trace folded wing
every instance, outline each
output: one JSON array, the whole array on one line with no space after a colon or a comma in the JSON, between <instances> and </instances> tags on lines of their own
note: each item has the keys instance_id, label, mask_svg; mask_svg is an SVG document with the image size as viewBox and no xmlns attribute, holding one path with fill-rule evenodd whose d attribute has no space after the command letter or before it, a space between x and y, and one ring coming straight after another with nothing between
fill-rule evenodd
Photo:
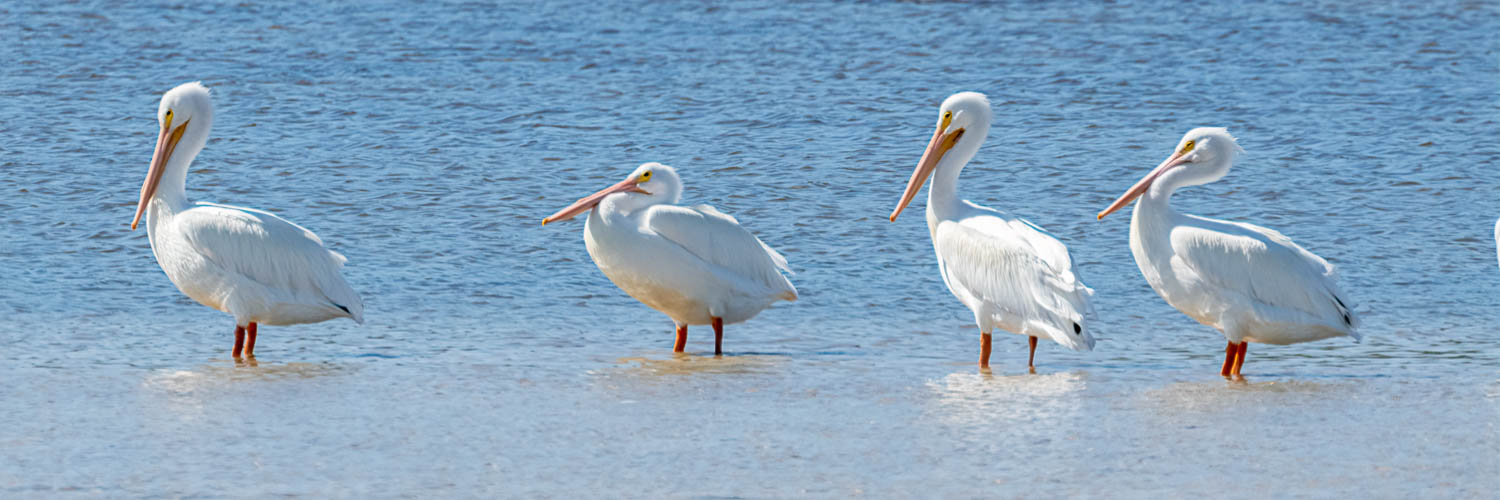
<instances>
[{"instance_id":1,"label":"folded wing","mask_svg":"<svg viewBox=\"0 0 1500 500\"><path fill-rule=\"evenodd\" d=\"M707 205L691 207L657 205L649 208L644 220L649 229L680 246L698 258L733 275L738 279L771 295L777 295L786 300L796 300L797 296L794 286L782 273L790 273L785 258L742 227L736 219Z\"/></svg>"},{"instance_id":2,"label":"folded wing","mask_svg":"<svg viewBox=\"0 0 1500 500\"><path fill-rule=\"evenodd\" d=\"M223 269L268 288L283 291L303 298L324 299L330 306L345 310L354 320L362 322L362 301L338 272L346 261L342 255L326 249L318 236L302 227L264 211L218 204L200 203L191 209L178 214L173 222L199 254Z\"/></svg>"},{"instance_id":3,"label":"folded wing","mask_svg":"<svg viewBox=\"0 0 1500 500\"><path fill-rule=\"evenodd\" d=\"M1216 224L1184 224L1173 229L1170 239L1174 252L1172 264L1180 276L1194 275L1205 284L1239 294L1256 302L1269 314L1276 314L1268 307L1301 314L1358 338L1354 330L1359 321L1350 310L1350 302L1337 287L1335 268L1322 258L1304 249L1285 236L1273 230L1248 224L1211 221ZM1265 318L1280 321L1299 321L1294 317Z\"/></svg>"},{"instance_id":4,"label":"folded wing","mask_svg":"<svg viewBox=\"0 0 1500 500\"><path fill-rule=\"evenodd\" d=\"M1009 323L1021 325L1024 334L1043 334L1073 349L1092 349L1093 339L1084 318L1093 314L1088 298L1094 293L1079 280L1065 245L1026 221L985 214L940 223L933 236L944 278L950 287L970 295Z\"/></svg>"}]
</instances>

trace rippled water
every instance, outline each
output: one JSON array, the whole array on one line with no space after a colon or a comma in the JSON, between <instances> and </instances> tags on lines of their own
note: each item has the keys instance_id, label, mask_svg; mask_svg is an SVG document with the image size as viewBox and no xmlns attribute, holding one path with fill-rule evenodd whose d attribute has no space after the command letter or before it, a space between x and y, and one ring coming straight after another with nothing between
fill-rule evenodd
<instances>
[{"instance_id":1,"label":"rippled water","mask_svg":"<svg viewBox=\"0 0 1500 500\"><path fill-rule=\"evenodd\" d=\"M1486 497L1500 487L1500 277L1490 232L1500 208L1496 182L1500 158L1500 16L1494 3L1433 1L1383 6L1337 3L960 5L747 2L616 4L185 4L21 1L0 6L0 93L0 225L0 495L7 498L234 497L1223 497ZM1249 153L1223 182L1180 192L1175 205L1191 213L1268 224L1340 266L1368 340L1251 347L1246 385L1217 378L1223 338L1170 308L1145 285L1127 249L1128 215L1096 222L1092 216L1168 153L1183 132L1196 125L1227 125ZM156 100L172 85L201 78L215 93L214 137L189 176L189 197L270 209L315 231L351 260L345 274L367 300L366 327L342 322L261 330L258 367L230 362L232 320L183 298L156 266L144 233L127 229L154 140ZM1097 297L1099 345L1091 354L1041 347L1038 376L1024 375L1025 341L998 335L995 375L976 373L977 330L939 279L921 217L886 222L945 95L978 89L994 99L997 127L960 184L965 197L1027 217L1067 241ZM617 291L587 259L578 222L540 228L539 219L648 160L676 165L688 186L684 202L715 204L788 255L802 299L727 330L725 358L704 357L712 337L695 328L685 358L671 355L671 322Z\"/></svg>"}]
</instances>

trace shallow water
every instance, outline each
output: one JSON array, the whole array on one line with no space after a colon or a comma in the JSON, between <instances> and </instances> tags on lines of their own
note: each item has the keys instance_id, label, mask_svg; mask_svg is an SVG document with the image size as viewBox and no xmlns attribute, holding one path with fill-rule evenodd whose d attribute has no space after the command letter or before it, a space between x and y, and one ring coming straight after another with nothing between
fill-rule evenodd
<instances>
[{"instance_id":1,"label":"shallow water","mask_svg":"<svg viewBox=\"0 0 1500 500\"><path fill-rule=\"evenodd\" d=\"M1405 497L1487 497L1500 486L1500 301L1492 230L1497 201L1500 16L1493 4L1435 1L1377 7L1293 2L1183 7L1127 2L1110 5L844 4L840 3L399 5L9 3L0 7L1 56L0 157L0 268L0 495L7 498L772 497ZM1184 131L1198 125L1228 126L1249 153L1222 182L1179 192L1175 206L1192 213L1270 225L1336 264L1364 322L1366 340L1251 347L1246 385L1217 378L1223 338L1170 308L1145 285L1127 249L1128 215L1095 222L1093 215L1165 156ZM215 90L216 129L189 177L189 197L270 209L315 231L351 260L345 274L367 300L366 327L347 322L263 329L255 367L229 361L232 321L181 296L156 266L144 233L127 229L154 138L156 101L167 88L197 78ZM1024 374L1025 341L997 335L994 375L976 372L977 330L940 281L920 216L886 222L944 96L963 89L987 92L996 105L996 127L960 185L966 198L1026 217L1067 241L1097 297L1099 346L1091 353L1039 348L1037 376ZM671 322L616 290L587 259L577 222L541 228L539 219L648 160L676 165L687 186L684 202L716 204L789 257L802 298L726 331L726 358L704 356L712 337L695 327L686 357L671 355Z\"/></svg>"}]
</instances>

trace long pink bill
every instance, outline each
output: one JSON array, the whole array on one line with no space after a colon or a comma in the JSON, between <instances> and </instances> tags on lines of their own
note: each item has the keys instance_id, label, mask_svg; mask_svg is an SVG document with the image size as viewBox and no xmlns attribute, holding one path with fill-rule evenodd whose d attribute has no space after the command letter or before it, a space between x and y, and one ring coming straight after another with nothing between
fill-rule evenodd
<instances>
[{"instance_id":1,"label":"long pink bill","mask_svg":"<svg viewBox=\"0 0 1500 500\"><path fill-rule=\"evenodd\" d=\"M894 222L901 213L915 197L930 176L942 158L952 147L958 137L962 135L964 129L960 129L945 135L943 128L938 128L934 133L907 185L905 190L896 208L890 216L890 221Z\"/></svg>"},{"instance_id":2,"label":"long pink bill","mask_svg":"<svg viewBox=\"0 0 1500 500\"><path fill-rule=\"evenodd\" d=\"M632 177L581 199L543 220L543 226L549 223L568 220L596 206L606 197L612 194L624 192L632 192L647 193L638 187L637 178Z\"/></svg>"},{"instance_id":3,"label":"long pink bill","mask_svg":"<svg viewBox=\"0 0 1500 500\"><path fill-rule=\"evenodd\" d=\"M1179 152L1172 155L1160 164L1130 188L1108 207L1097 215L1097 219L1101 219L1127 205L1143 195L1160 176L1172 168L1186 162L1186 158Z\"/></svg>"},{"instance_id":4,"label":"long pink bill","mask_svg":"<svg viewBox=\"0 0 1500 500\"><path fill-rule=\"evenodd\" d=\"M170 129L170 123L163 126L160 132L147 175L143 183L137 209L131 224L131 230L136 229L158 186L164 171L165 167L187 127L189 119L174 130Z\"/></svg>"}]
</instances>

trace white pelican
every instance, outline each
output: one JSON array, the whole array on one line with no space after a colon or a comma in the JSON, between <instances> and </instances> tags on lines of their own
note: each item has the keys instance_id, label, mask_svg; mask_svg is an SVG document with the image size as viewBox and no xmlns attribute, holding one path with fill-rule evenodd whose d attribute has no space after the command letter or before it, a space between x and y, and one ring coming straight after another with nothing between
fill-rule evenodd
<instances>
[{"instance_id":1,"label":"white pelican","mask_svg":"<svg viewBox=\"0 0 1500 500\"><path fill-rule=\"evenodd\" d=\"M688 325L712 325L715 332L715 354L721 356L723 325L746 321L779 300L795 301L798 293L781 271L789 272L785 258L739 225L736 219L704 204L692 207L675 206L682 194L682 182L673 168L655 162L642 164L623 181L581 199L543 220L543 224L567 220L593 208L585 223L584 237L587 251L603 273L626 294L669 316L677 326L674 352L684 352Z\"/></svg>"},{"instance_id":2,"label":"white pelican","mask_svg":"<svg viewBox=\"0 0 1500 500\"><path fill-rule=\"evenodd\" d=\"M936 129L890 219L892 223L931 176L926 217L942 277L953 294L973 311L981 336L980 367L987 368L991 347L991 332L995 327L1029 337L1028 367L1034 372L1034 355L1038 337L1043 336L1074 350L1091 350L1095 342L1085 317L1092 314L1088 298L1094 293L1079 280L1066 245L1030 222L956 197L957 180L962 169L974 157L987 136L991 120L990 102L982 93L962 92L949 97L941 105Z\"/></svg>"},{"instance_id":3,"label":"white pelican","mask_svg":"<svg viewBox=\"0 0 1500 500\"><path fill-rule=\"evenodd\" d=\"M297 225L260 210L201 202L189 203L185 191L185 179L192 161L205 146L214 117L208 89L196 81L178 86L163 95L157 114L161 129L131 227L133 231L148 210L147 229L153 253L167 276L183 293L201 304L233 315L236 323L233 357L253 358L258 324L283 325L318 322L346 316L362 324L363 301L338 272L347 259L325 248L317 235Z\"/></svg>"},{"instance_id":4,"label":"white pelican","mask_svg":"<svg viewBox=\"0 0 1500 500\"><path fill-rule=\"evenodd\" d=\"M1099 220L1139 197L1131 220L1130 250L1147 281L1169 304L1203 324L1219 329L1228 341L1221 376L1239 378L1249 341L1281 345L1347 335L1359 340L1358 321L1335 281L1335 268L1320 257L1304 249L1276 231L1254 225L1216 220L1177 213L1168 202L1177 188L1214 182L1225 176L1242 149L1223 127L1191 129L1181 140L1175 152L1098 215Z\"/></svg>"}]
</instances>

